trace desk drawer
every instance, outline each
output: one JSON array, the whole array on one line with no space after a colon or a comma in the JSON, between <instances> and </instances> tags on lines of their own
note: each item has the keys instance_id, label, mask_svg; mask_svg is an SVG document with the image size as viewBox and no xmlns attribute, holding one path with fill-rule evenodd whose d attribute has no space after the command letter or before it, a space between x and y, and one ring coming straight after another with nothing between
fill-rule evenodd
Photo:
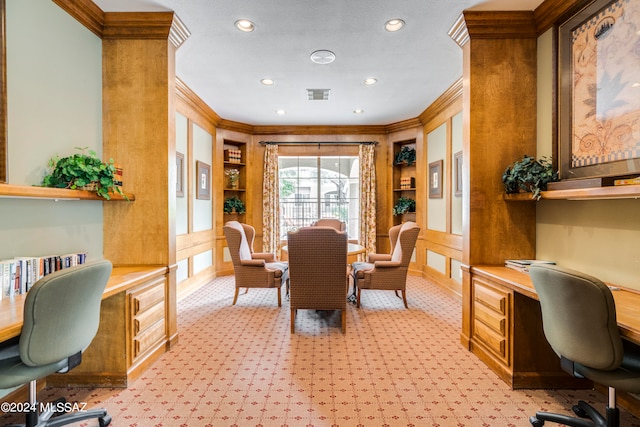
<instances>
[{"instance_id":1,"label":"desk drawer","mask_svg":"<svg viewBox=\"0 0 640 427\"><path fill-rule=\"evenodd\" d=\"M131 292L132 304L132 309L133 315L137 315L138 313L143 312L161 301L164 301L165 287L165 278L160 278L139 289Z\"/></svg>"},{"instance_id":2,"label":"desk drawer","mask_svg":"<svg viewBox=\"0 0 640 427\"><path fill-rule=\"evenodd\" d=\"M134 336L137 335L145 330L150 327L158 321L164 319L165 315L165 309L164 300L151 308L134 317L134 327L133 332Z\"/></svg>"},{"instance_id":3,"label":"desk drawer","mask_svg":"<svg viewBox=\"0 0 640 427\"><path fill-rule=\"evenodd\" d=\"M506 311L509 294L493 287L489 284L477 279L473 279L475 300L480 302L494 310L496 312L502 315L506 315Z\"/></svg>"},{"instance_id":4,"label":"desk drawer","mask_svg":"<svg viewBox=\"0 0 640 427\"><path fill-rule=\"evenodd\" d=\"M504 315L499 314L482 304L475 301L474 306L474 321L480 321L500 335L504 337L506 334L506 325L507 321Z\"/></svg>"},{"instance_id":5,"label":"desk drawer","mask_svg":"<svg viewBox=\"0 0 640 427\"><path fill-rule=\"evenodd\" d=\"M474 338L482 343L491 351L502 359L506 359L507 355L506 348L507 350L507 338L502 334L498 333L494 330L483 323L475 321L474 324Z\"/></svg>"},{"instance_id":6,"label":"desk drawer","mask_svg":"<svg viewBox=\"0 0 640 427\"><path fill-rule=\"evenodd\" d=\"M145 353L148 350L153 348L160 342L164 340L166 334L165 329L165 325L164 318L149 327L134 338L133 355L134 359Z\"/></svg>"}]
</instances>

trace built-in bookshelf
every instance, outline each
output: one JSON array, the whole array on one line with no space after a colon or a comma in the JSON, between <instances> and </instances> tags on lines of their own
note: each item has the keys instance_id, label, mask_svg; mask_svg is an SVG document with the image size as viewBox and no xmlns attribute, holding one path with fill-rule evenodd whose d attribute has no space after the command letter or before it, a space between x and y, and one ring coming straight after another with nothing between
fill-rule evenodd
<instances>
[{"instance_id":1,"label":"built-in bookshelf","mask_svg":"<svg viewBox=\"0 0 640 427\"><path fill-rule=\"evenodd\" d=\"M393 143L392 175L393 191L393 202L394 206L401 197L409 198L415 200L416 198L416 147L416 139L399 141ZM399 224L407 220L415 220L415 212L410 215L398 215L393 217L394 225Z\"/></svg>"},{"instance_id":2,"label":"built-in bookshelf","mask_svg":"<svg viewBox=\"0 0 640 427\"><path fill-rule=\"evenodd\" d=\"M223 212L225 217L225 221L235 220L243 222L246 214L237 212L225 212L224 207L228 200L232 200L239 199L246 208L246 162L247 156L246 147L246 143L237 141L228 140L224 140L223 153L224 153L223 182L224 183L223 190L224 195ZM235 181L231 176L236 175Z\"/></svg>"}]
</instances>

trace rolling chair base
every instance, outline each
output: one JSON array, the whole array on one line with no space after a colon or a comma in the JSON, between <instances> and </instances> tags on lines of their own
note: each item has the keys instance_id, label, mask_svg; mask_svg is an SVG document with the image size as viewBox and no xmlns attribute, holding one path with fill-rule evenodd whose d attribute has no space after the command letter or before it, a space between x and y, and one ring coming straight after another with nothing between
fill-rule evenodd
<instances>
[{"instance_id":1,"label":"rolling chair base","mask_svg":"<svg viewBox=\"0 0 640 427\"><path fill-rule=\"evenodd\" d=\"M533 427L543 427L546 421L554 422L573 427L619 427L619 409L606 406L606 418L601 415L597 410L587 403L583 401L579 401L578 405L573 406L574 413L581 418L571 417L566 415L544 412L537 412L535 416L530 417L530 422Z\"/></svg>"}]
</instances>

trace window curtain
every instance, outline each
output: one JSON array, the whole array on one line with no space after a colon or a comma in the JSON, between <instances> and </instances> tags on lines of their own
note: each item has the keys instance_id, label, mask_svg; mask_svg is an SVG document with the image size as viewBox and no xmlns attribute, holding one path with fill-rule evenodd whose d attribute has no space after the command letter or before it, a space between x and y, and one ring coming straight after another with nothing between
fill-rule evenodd
<instances>
[{"instance_id":1,"label":"window curtain","mask_svg":"<svg viewBox=\"0 0 640 427\"><path fill-rule=\"evenodd\" d=\"M264 165L263 188L263 251L276 254L279 258L279 238L280 226L279 203L279 188L278 165L278 144L268 144L265 146Z\"/></svg>"},{"instance_id":2,"label":"window curtain","mask_svg":"<svg viewBox=\"0 0 640 427\"><path fill-rule=\"evenodd\" d=\"M375 163L375 144L359 144L360 182L360 240L359 244L366 248L365 256L376 251L376 186Z\"/></svg>"}]
</instances>

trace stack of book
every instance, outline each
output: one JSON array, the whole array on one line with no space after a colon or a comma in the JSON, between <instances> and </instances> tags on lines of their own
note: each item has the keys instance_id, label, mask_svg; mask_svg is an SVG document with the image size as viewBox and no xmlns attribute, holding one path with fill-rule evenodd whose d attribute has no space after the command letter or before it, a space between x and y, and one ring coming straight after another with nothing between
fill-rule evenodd
<instances>
[{"instance_id":1,"label":"stack of book","mask_svg":"<svg viewBox=\"0 0 640 427\"><path fill-rule=\"evenodd\" d=\"M9 298L25 293L41 278L56 271L74 266L80 264L84 264L86 260L86 253L74 253L70 254L45 256L41 257L17 257L12 259L0 260L0 284L1 286L0 299Z\"/></svg>"},{"instance_id":2,"label":"stack of book","mask_svg":"<svg viewBox=\"0 0 640 427\"><path fill-rule=\"evenodd\" d=\"M505 266L522 272L528 273L530 266L534 264L548 264L553 265L556 263L552 261L538 260L523 260L511 259L509 260L505 260Z\"/></svg>"},{"instance_id":3,"label":"stack of book","mask_svg":"<svg viewBox=\"0 0 640 427\"><path fill-rule=\"evenodd\" d=\"M415 188L415 178L413 177L401 177L400 184L400 189L411 189Z\"/></svg>"},{"instance_id":4,"label":"stack of book","mask_svg":"<svg viewBox=\"0 0 640 427\"><path fill-rule=\"evenodd\" d=\"M241 163L242 159L242 154L241 150L237 149L228 149L223 151L225 151L225 160L231 163Z\"/></svg>"}]
</instances>

